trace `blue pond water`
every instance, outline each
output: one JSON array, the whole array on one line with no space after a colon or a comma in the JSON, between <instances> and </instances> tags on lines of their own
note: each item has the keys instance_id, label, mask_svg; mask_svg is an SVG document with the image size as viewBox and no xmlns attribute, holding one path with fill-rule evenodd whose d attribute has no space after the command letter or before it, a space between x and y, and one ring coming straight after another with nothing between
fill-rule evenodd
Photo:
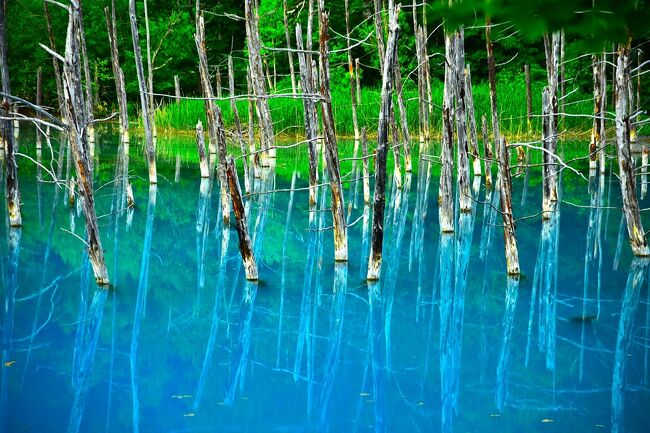
<instances>
[{"instance_id":1,"label":"blue pond water","mask_svg":"<svg viewBox=\"0 0 650 433\"><path fill-rule=\"evenodd\" d=\"M506 278L498 201L480 186L473 213L458 215L455 235L438 234L437 176L424 161L399 190L389 183L382 279L377 285L365 282L371 214L364 210L361 187L346 190L346 199L357 197L350 215L350 262L334 264L329 204L319 198L319 210L310 215L307 190L251 195L249 223L260 268L260 283L246 283L240 262L234 226L223 228L216 184L200 183L197 166L168 152L158 160L160 183L151 189L142 177L146 172L138 145L132 143L130 167L136 203L134 212L123 211L116 174L116 151L100 140L95 178L98 214L113 288L97 291L82 243L84 219L68 206L67 195L48 182L38 183L36 166L20 159L24 223L22 230L7 230L0 248L2 279L2 366L0 430L4 432L195 432L218 431L447 432L648 431L650 400L648 262L631 258L620 210L620 190L613 175L588 182L565 170L560 211L543 225L540 218L541 178L535 169L514 179L515 217L531 216L516 225L523 276L517 281ZM305 158L281 151L275 168L263 171L255 186L257 192L307 187ZM35 157L33 146L24 138L21 150ZM44 166L50 168L49 150L43 151Z\"/></svg>"}]
</instances>

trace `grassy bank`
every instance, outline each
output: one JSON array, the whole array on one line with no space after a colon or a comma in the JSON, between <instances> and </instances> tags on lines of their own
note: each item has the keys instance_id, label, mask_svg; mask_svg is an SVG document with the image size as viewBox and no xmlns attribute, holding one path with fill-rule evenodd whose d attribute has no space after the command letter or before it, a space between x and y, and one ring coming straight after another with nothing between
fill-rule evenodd
<instances>
[{"instance_id":1,"label":"grassy bank","mask_svg":"<svg viewBox=\"0 0 650 433\"><path fill-rule=\"evenodd\" d=\"M525 85L522 79L498 82L498 99L502 130L509 135L523 135L529 131L526 115L526 96ZM172 102L164 105L156 111L156 124L160 131L193 131L197 121L206 122L204 104L202 100L184 100L179 103ZM298 99L284 98L273 98L269 101L276 134L304 134L304 126L302 101ZM561 128L578 133L589 133L592 121L588 116L593 112L593 106L590 97L576 93L567 96L565 103L565 111L567 115ZM337 135L350 137L354 133L349 89L339 87L332 90L332 98ZM362 90L361 104L358 108L359 127L367 127L370 134L377 129L380 100L380 89L367 88ZM482 83L474 86L473 92L477 122L480 135L480 118L484 113L489 120L490 107L488 85ZM405 88L404 93L409 128L416 135L418 128L417 90L412 86ZM532 88L533 98L533 118L530 131L537 136L541 133L541 122L538 116L541 112L541 94L544 83L534 83ZM439 130L441 117L439 104L442 99L443 84L434 80L432 87L433 114L431 120L435 132ZM223 113L225 125L230 126L234 124L232 111L229 106L229 102L217 101ZM240 100L237 104L241 119L245 127L248 120L248 101Z\"/></svg>"}]
</instances>

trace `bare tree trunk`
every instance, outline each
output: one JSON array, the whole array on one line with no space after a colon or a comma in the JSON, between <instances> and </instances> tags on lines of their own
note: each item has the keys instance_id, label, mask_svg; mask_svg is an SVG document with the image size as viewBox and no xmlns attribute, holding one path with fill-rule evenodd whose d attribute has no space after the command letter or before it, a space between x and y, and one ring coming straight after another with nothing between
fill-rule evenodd
<instances>
[{"instance_id":1,"label":"bare tree trunk","mask_svg":"<svg viewBox=\"0 0 650 433\"><path fill-rule=\"evenodd\" d=\"M360 74L360 63L358 58L356 58L355 61L355 68L356 90L356 99L357 105L361 105L361 95Z\"/></svg>"},{"instance_id":2,"label":"bare tree trunk","mask_svg":"<svg viewBox=\"0 0 650 433\"><path fill-rule=\"evenodd\" d=\"M297 95L297 89L293 59L293 53L291 49L291 44L289 28L288 21L288 14L287 1L285 0L283 2L283 16L285 35L287 45L288 53L287 52L289 66L290 76L292 87L292 93Z\"/></svg>"},{"instance_id":3,"label":"bare tree trunk","mask_svg":"<svg viewBox=\"0 0 650 433\"><path fill-rule=\"evenodd\" d=\"M596 170L598 163L599 147L601 143L601 127L603 126L601 121L603 114L603 109L602 105L603 101L603 89L600 87L603 81L601 76L603 64L599 56L593 55L592 58L593 84L594 114L592 131L591 132L591 138L589 146L589 166L590 170Z\"/></svg>"},{"instance_id":4,"label":"bare tree trunk","mask_svg":"<svg viewBox=\"0 0 650 433\"><path fill-rule=\"evenodd\" d=\"M308 142L309 164L309 182L310 186L309 193L309 202L310 206L315 206L317 201L318 165L317 142L317 115L315 101L310 97L303 97L303 104L305 121L306 137ZM311 64L307 63L306 55L302 51L303 46L302 37L302 31L299 22L296 26L296 40L298 51L298 56L300 76L303 94L316 94L315 86L312 79Z\"/></svg>"},{"instance_id":5,"label":"bare tree trunk","mask_svg":"<svg viewBox=\"0 0 650 433\"><path fill-rule=\"evenodd\" d=\"M87 243L89 258L91 262L97 284L102 287L108 287L109 280L99 233L99 228L95 211L92 175L89 165L89 157L86 144L88 119L86 115L86 106L82 92L81 79L80 55L77 43L77 37L79 30L81 12L78 3L73 0L69 12L69 17L64 68L65 117L69 126L68 132L71 150L74 158L79 187L86 224Z\"/></svg>"},{"instance_id":6,"label":"bare tree trunk","mask_svg":"<svg viewBox=\"0 0 650 433\"><path fill-rule=\"evenodd\" d=\"M220 99L222 98L222 82L221 77L220 68L217 64L215 75L216 96L219 100Z\"/></svg>"},{"instance_id":7,"label":"bare tree trunk","mask_svg":"<svg viewBox=\"0 0 650 433\"><path fill-rule=\"evenodd\" d=\"M395 60L395 66L393 70L395 82L395 88L397 95L398 108L399 108L402 137L402 144L404 152L404 156L405 172L409 173L412 172L412 161L410 151L410 135L408 129L408 124L407 113L404 100L403 91L403 86L398 54L396 51Z\"/></svg>"},{"instance_id":8,"label":"bare tree trunk","mask_svg":"<svg viewBox=\"0 0 650 433\"><path fill-rule=\"evenodd\" d=\"M454 35L455 40L453 56L447 59L453 66L455 83L454 83L456 103L456 120L458 147L457 147L459 195L460 207L460 212L467 212L471 211L472 205L472 201L469 178L470 176L469 170L468 147L466 117L465 82L464 67L465 69L464 38L464 31L461 26Z\"/></svg>"},{"instance_id":9,"label":"bare tree trunk","mask_svg":"<svg viewBox=\"0 0 650 433\"><path fill-rule=\"evenodd\" d=\"M515 223L512 208L512 187L509 163L510 158L506 139L502 137L499 147L499 187L501 198L501 208L504 227L504 234L505 252L508 275L520 275L520 270L518 252L515 230Z\"/></svg>"},{"instance_id":10,"label":"bare tree trunk","mask_svg":"<svg viewBox=\"0 0 650 433\"><path fill-rule=\"evenodd\" d=\"M144 8L145 27L146 39L147 63L147 79L148 97L150 121L153 137L157 137L157 130L155 120L155 104L153 92L153 74L154 68L152 60L151 51L150 35L148 11L148 0L143 0Z\"/></svg>"},{"instance_id":11,"label":"bare tree trunk","mask_svg":"<svg viewBox=\"0 0 650 433\"><path fill-rule=\"evenodd\" d=\"M491 114L493 133L493 140L498 149L500 141L500 135L498 119L498 109L496 87L496 76L492 42L491 39L491 23L489 18L486 18L486 47L487 53L488 73L490 97Z\"/></svg>"},{"instance_id":12,"label":"bare tree trunk","mask_svg":"<svg viewBox=\"0 0 650 433\"><path fill-rule=\"evenodd\" d=\"M251 240L248 229L245 210L242 199L241 189L233 160L229 157L226 162L226 172L236 223L236 228L239 239L239 248L245 271L246 279L250 281L258 281L258 271Z\"/></svg>"},{"instance_id":13,"label":"bare tree trunk","mask_svg":"<svg viewBox=\"0 0 650 433\"><path fill-rule=\"evenodd\" d=\"M454 104L453 100L455 92L454 87L455 83L452 64L454 48L454 38L453 34L445 32L445 74L443 95L442 118L441 171L439 193L439 222L441 232L446 233L454 232L453 173L453 128L452 124Z\"/></svg>"},{"instance_id":14,"label":"bare tree trunk","mask_svg":"<svg viewBox=\"0 0 650 433\"><path fill-rule=\"evenodd\" d=\"M17 167L18 168L15 156L14 126L11 120L9 120L10 103L6 98L2 98L2 103L1 112L4 119L0 120L0 124L2 128L0 140L4 139L5 145L6 185L6 192L7 206L9 221L11 227L20 227L22 224L22 218L20 204L20 196ZM1 85L3 93L7 94L11 94L8 61L8 52L6 34L6 0L0 0L0 61Z\"/></svg>"},{"instance_id":15,"label":"bare tree trunk","mask_svg":"<svg viewBox=\"0 0 650 433\"><path fill-rule=\"evenodd\" d=\"M151 125L151 118L149 110L149 104L147 96L147 88L144 76L144 70L139 40L139 34L137 22L136 9L135 0L129 0L129 6L130 20L135 62L138 80L141 106L146 143L145 147L149 166L149 180L150 184L157 184L156 159L156 154Z\"/></svg>"},{"instance_id":16,"label":"bare tree trunk","mask_svg":"<svg viewBox=\"0 0 650 433\"><path fill-rule=\"evenodd\" d=\"M115 0L112 0L111 12L109 17L109 12L108 7L104 8L105 17L108 31L109 41L111 49L111 58L119 110L120 137L123 142L129 142L129 134L128 132L129 126L127 100L124 77L119 61L118 45L116 23Z\"/></svg>"},{"instance_id":17,"label":"bare tree trunk","mask_svg":"<svg viewBox=\"0 0 650 433\"><path fill-rule=\"evenodd\" d=\"M549 219L551 212L555 211L557 199L557 174L556 161L554 157L556 153L555 122L554 109L557 105L557 101L550 87L546 86L542 95L542 112L543 116L542 123L542 136L544 152L542 152L543 160L543 219Z\"/></svg>"},{"instance_id":18,"label":"bare tree trunk","mask_svg":"<svg viewBox=\"0 0 650 433\"><path fill-rule=\"evenodd\" d=\"M210 174L208 160L206 153L204 137L204 132L202 123L199 119L196 126L196 139L197 147L199 158L200 172L201 178L209 178Z\"/></svg>"},{"instance_id":19,"label":"bare tree trunk","mask_svg":"<svg viewBox=\"0 0 650 433\"><path fill-rule=\"evenodd\" d=\"M334 232L335 261L348 261L348 251L347 230L345 218L345 210L340 173L337 143L335 133L330 87L329 56L328 42L329 38L328 29L329 15L324 9L324 0L319 0L320 47L321 77L321 100L322 118L325 149L331 192L331 204Z\"/></svg>"},{"instance_id":20,"label":"bare tree trunk","mask_svg":"<svg viewBox=\"0 0 650 433\"><path fill-rule=\"evenodd\" d=\"M275 141L271 113L268 102L264 79L263 65L260 52L261 48L261 43L259 29L259 19L257 6L255 0L245 0L246 29L251 76L251 80L255 95L258 117L260 124L262 159L262 166L268 166L267 157L275 158Z\"/></svg>"},{"instance_id":21,"label":"bare tree trunk","mask_svg":"<svg viewBox=\"0 0 650 433\"><path fill-rule=\"evenodd\" d=\"M532 95L531 84L530 69L530 65L526 64L524 66L526 89L527 117L528 134L530 133L532 128Z\"/></svg>"},{"instance_id":22,"label":"bare tree trunk","mask_svg":"<svg viewBox=\"0 0 650 433\"><path fill-rule=\"evenodd\" d=\"M39 65L37 72L36 95L36 105L41 108L42 104L42 69ZM36 128L36 147L38 151L42 148L42 136L40 128ZM40 118L40 114L36 112L36 119ZM37 169L40 170L40 166L38 166Z\"/></svg>"},{"instance_id":23,"label":"bare tree trunk","mask_svg":"<svg viewBox=\"0 0 650 433\"><path fill-rule=\"evenodd\" d=\"M625 44L619 44L616 73L616 128L619 175L623 200L623 205L631 247L635 256L649 256L650 254L642 223L636 192L633 162L630 147L630 128L628 96L627 88L629 80L630 61L629 57L630 41Z\"/></svg>"},{"instance_id":24,"label":"bare tree trunk","mask_svg":"<svg viewBox=\"0 0 650 433\"><path fill-rule=\"evenodd\" d=\"M82 6L82 0L78 0L79 4L79 18L78 27L81 50L81 54L83 59L83 68L85 84L85 98L88 122L88 137L90 152L90 170L92 171L93 167L94 149L95 137L93 119L93 108L92 103L93 99L92 92L92 84L85 36L83 15Z\"/></svg>"},{"instance_id":25,"label":"bare tree trunk","mask_svg":"<svg viewBox=\"0 0 650 433\"><path fill-rule=\"evenodd\" d=\"M177 104L180 104L181 98L181 93L180 84L179 80L178 75L174 75L175 95L175 99Z\"/></svg>"},{"instance_id":26,"label":"bare tree trunk","mask_svg":"<svg viewBox=\"0 0 650 433\"><path fill-rule=\"evenodd\" d=\"M369 157L368 153L367 132L365 127L362 128L362 137L361 142L363 163L362 161L363 172L363 188L364 202L367 206L370 202L369 169Z\"/></svg>"},{"instance_id":27,"label":"bare tree trunk","mask_svg":"<svg viewBox=\"0 0 650 433\"><path fill-rule=\"evenodd\" d=\"M485 185L487 189L491 189L493 184L492 177L492 168L493 154L491 145L489 140L487 124L486 118L484 114L483 114L481 119L482 123L482 134L484 149L484 161L485 181Z\"/></svg>"},{"instance_id":28,"label":"bare tree trunk","mask_svg":"<svg viewBox=\"0 0 650 433\"><path fill-rule=\"evenodd\" d=\"M469 131L470 145L469 149L472 156L473 164L473 176L482 176L481 167L481 163L478 145L477 129L471 79L471 71L468 63L465 67L465 94L469 127Z\"/></svg>"},{"instance_id":29,"label":"bare tree trunk","mask_svg":"<svg viewBox=\"0 0 650 433\"><path fill-rule=\"evenodd\" d=\"M353 125L354 129L355 145L355 149L357 149L360 137L357 114L357 102L355 96L355 85L354 68L351 51L350 42L349 6L349 0L345 0L345 11L346 33L347 54L349 74L351 104ZM356 152L354 152L354 157L356 157Z\"/></svg>"},{"instance_id":30,"label":"bare tree trunk","mask_svg":"<svg viewBox=\"0 0 650 433\"><path fill-rule=\"evenodd\" d=\"M251 193L251 185L247 154L245 142L243 136L243 132L240 118L235 98L234 75L234 71L232 57L230 54L228 57L228 76L229 84L230 106L234 118L236 130L236 136L239 143L242 156L242 163L244 174L245 193Z\"/></svg>"},{"instance_id":31,"label":"bare tree trunk","mask_svg":"<svg viewBox=\"0 0 650 433\"><path fill-rule=\"evenodd\" d=\"M388 142L388 131L390 123L390 113L392 102L392 86L393 70L395 66L397 47L397 41L399 37L398 17L399 13L399 5L391 16L389 27L388 44L386 48L386 56L383 60L381 103L379 117L377 146L375 164L375 186L373 210L371 246L368 265L367 280L374 281L379 279L381 270L384 228L385 195L387 150Z\"/></svg>"},{"instance_id":32,"label":"bare tree trunk","mask_svg":"<svg viewBox=\"0 0 650 433\"><path fill-rule=\"evenodd\" d=\"M57 93L57 110L62 113L63 107L63 99L64 101L63 91L61 71L60 69L59 60L53 57L53 67L55 78ZM44 14L46 22L48 34L49 44L49 48L54 52L56 52L56 48L49 10L47 1L43 1L44 10Z\"/></svg>"},{"instance_id":33,"label":"bare tree trunk","mask_svg":"<svg viewBox=\"0 0 650 433\"><path fill-rule=\"evenodd\" d=\"M606 55L603 51L602 57L601 74L602 105L601 110L600 142L599 147L598 156L601 174L605 174L606 162L605 158L606 154L606 121L607 97L606 64L607 66Z\"/></svg>"}]
</instances>

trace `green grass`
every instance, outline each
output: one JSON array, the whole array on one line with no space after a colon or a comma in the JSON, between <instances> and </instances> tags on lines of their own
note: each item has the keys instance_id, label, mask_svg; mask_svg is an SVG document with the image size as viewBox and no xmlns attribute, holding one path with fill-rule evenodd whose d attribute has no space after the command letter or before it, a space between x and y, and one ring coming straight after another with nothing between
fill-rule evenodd
<instances>
[{"instance_id":1,"label":"green grass","mask_svg":"<svg viewBox=\"0 0 650 433\"><path fill-rule=\"evenodd\" d=\"M529 132L526 116L526 92L523 80L499 81L497 87L501 129L505 134L521 136ZM172 102L164 105L156 111L156 122L158 130L177 132L181 131L192 132L199 118L206 125L204 102L200 100L184 100L179 103ZM303 107L301 100L288 98L271 98L269 102L276 134L300 135L304 133ZM565 105L565 112L569 114L560 126L561 130L566 129L576 133L590 131L592 120L587 116L592 113L593 107L590 97L577 93L568 96ZM337 134L341 136L350 136L354 134L349 88L336 87L332 91L332 101ZM361 104L358 108L359 128L366 127L370 136L377 129L380 100L380 90L373 88L364 88L362 92ZM473 93L477 123L480 137L480 118L485 113L489 123L490 116L489 89L486 83L473 86ZM418 126L417 90L412 85L405 87L404 94L409 129L416 135ZM534 83L532 88L533 98L533 118L530 132L537 137L541 132L541 94L544 83ZM433 114L430 119L434 132L440 130L441 114L439 105L442 100L443 86L441 82L432 81ZM234 124L233 114L227 101L216 101L222 111L225 125L231 128ZM244 128L248 126L248 101L240 100L237 105ZM582 115L586 117L571 117L575 115Z\"/></svg>"}]
</instances>

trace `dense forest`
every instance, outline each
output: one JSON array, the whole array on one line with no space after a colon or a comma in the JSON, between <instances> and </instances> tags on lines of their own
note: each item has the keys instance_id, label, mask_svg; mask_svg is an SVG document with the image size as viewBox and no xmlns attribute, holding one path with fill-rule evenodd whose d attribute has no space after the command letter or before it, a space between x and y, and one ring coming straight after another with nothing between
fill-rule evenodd
<instances>
[{"instance_id":1,"label":"dense forest","mask_svg":"<svg viewBox=\"0 0 650 433\"><path fill-rule=\"evenodd\" d=\"M430 34L427 42L432 65L431 76L440 82L443 78L444 36L441 25L464 24L466 61L471 65L475 85L487 81L487 64L485 60L485 16L489 14L497 25L493 30L494 54L498 60L497 73L499 81L508 82L518 78L523 82L524 64L531 65L531 77L534 82L545 81L543 31L564 28L566 32L565 75L567 88L583 96L591 93L590 53L607 49L630 34L634 39L633 45L643 50L648 31L649 8L644 2L590 1L526 1L493 0L489 1L463 1L449 10L442 1L429 2L425 10L419 1L416 9L419 21L427 25ZM190 96L201 93L193 36L195 31L195 3L190 0L148 0L148 12L155 94L174 95L174 76L178 75L183 93ZM9 70L14 93L30 100L35 100L37 69L42 67L44 103L55 106L56 88L49 54L38 46L40 42L47 45L48 33L42 0L11 0L6 3ZM206 28L206 45L211 72L222 74L225 88L228 54L234 57L235 85L238 91L245 91L246 39L243 0L202 1ZM259 12L264 62L270 74L277 74L277 89L290 88L287 52L273 50L286 47L283 19L285 6L291 43L295 46L294 28L296 23L307 23L307 1L261 0ZM104 7L110 6L110 0L95 0L82 3L88 54L90 60L96 109L103 114L116 108ZM362 85L378 88L381 78L377 45L374 41L373 0L349 0L349 10L353 58L358 58L362 67ZM347 91L346 33L344 1L327 3L331 26L330 56L333 92L338 88ZM138 90L129 25L128 0L116 0L116 9L118 41L129 101L135 105ZM399 19L400 31L399 53L401 70L407 86L414 85L417 62L411 5L406 1ZM56 45L63 47L68 16L61 8L49 6L53 35ZM138 3L140 33L145 34L143 1ZM643 103L647 98L647 91L643 88ZM145 37L140 42L145 51Z\"/></svg>"}]
</instances>

